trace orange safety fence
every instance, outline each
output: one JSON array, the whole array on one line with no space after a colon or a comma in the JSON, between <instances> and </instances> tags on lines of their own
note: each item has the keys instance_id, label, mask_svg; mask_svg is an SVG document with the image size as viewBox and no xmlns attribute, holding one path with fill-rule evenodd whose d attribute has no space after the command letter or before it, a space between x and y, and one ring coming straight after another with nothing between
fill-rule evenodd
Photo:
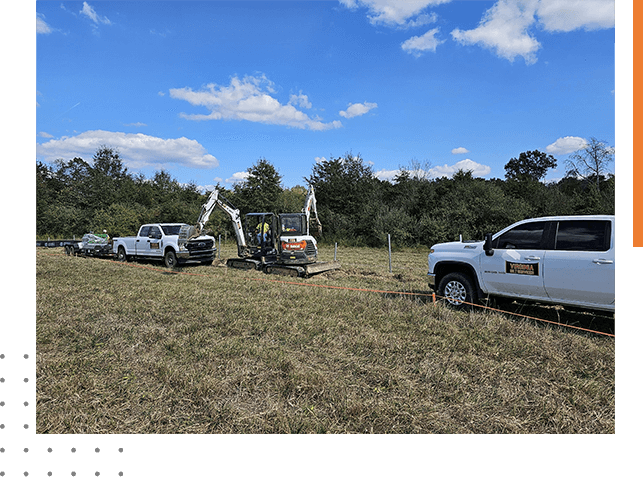
<instances>
[{"instance_id":1,"label":"orange safety fence","mask_svg":"<svg viewBox=\"0 0 643 477\"><path fill-rule=\"evenodd\" d=\"M436 295L436 293L427 293L398 291L336 286L297 281L278 280L265 278L251 277L241 277L245 280L275 283L297 286L303 286L330 289L366 292L396 295L416 296L431 297L433 305L436 306L438 300L445 300L445 297ZM513 312L506 311L478 304L463 301L462 303L467 305L486 310L488 310L545 323L587 332L612 337L616 336L613 334L589 329L563 323L530 316ZM211 275L171 270L125 262L109 261L112 263L134 267L153 271L181 275L206 277L210 277Z\"/></svg>"}]
</instances>

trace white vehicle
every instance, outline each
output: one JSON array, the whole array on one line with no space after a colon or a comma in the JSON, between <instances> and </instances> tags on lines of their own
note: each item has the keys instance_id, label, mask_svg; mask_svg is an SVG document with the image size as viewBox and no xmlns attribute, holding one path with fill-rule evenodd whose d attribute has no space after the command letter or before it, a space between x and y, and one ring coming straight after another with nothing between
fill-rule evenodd
<instances>
[{"instance_id":1,"label":"white vehicle","mask_svg":"<svg viewBox=\"0 0 643 477\"><path fill-rule=\"evenodd\" d=\"M195 235L190 237L189 231L195 228L182 223L158 223L154 224L146 224L140 227L138 234L134 237L113 237L113 248L118 260L123 261L135 258L163 260L166 266L170 268L182 262L197 261L205 265L209 265L213 262L216 250L214 237L207 235Z\"/></svg>"},{"instance_id":2,"label":"white vehicle","mask_svg":"<svg viewBox=\"0 0 643 477\"><path fill-rule=\"evenodd\" d=\"M486 295L613 312L615 308L615 217L611 215L590 215L586 216L559 216L528 219L516 223L494 234L486 234L485 241L455 242L434 245L429 252L428 261L429 286L441 297L445 297L450 305L463 308Z\"/></svg>"}]
</instances>

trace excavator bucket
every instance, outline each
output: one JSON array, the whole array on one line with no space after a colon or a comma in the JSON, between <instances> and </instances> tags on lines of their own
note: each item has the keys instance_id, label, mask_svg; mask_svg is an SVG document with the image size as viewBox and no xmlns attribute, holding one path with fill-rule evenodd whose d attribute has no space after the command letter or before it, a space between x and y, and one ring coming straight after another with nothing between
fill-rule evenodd
<instances>
[{"instance_id":1,"label":"excavator bucket","mask_svg":"<svg viewBox=\"0 0 643 477\"><path fill-rule=\"evenodd\" d=\"M322 226L319 220L315 217L314 217L310 219L310 228L312 229L316 229L316 236L321 236L322 234Z\"/></svg>"}]
</instances>

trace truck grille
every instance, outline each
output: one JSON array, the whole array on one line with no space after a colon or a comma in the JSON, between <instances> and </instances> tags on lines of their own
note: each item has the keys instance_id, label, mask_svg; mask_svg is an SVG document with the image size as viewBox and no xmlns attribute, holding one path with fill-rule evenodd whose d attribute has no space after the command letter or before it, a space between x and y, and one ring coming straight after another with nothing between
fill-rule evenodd
<instances>
[{"instance_id":1,"label":"truck grille","mask_svg":"<svg viewBox=\"0 0 643 477\"><path fill-rule=\"evenodd\" d=\"M197 252L202 251L209 250L214 248L214 241L210 239L205 240L195 240L187 242L186 247L190 252Z\"/></svg>"}]
</instances>

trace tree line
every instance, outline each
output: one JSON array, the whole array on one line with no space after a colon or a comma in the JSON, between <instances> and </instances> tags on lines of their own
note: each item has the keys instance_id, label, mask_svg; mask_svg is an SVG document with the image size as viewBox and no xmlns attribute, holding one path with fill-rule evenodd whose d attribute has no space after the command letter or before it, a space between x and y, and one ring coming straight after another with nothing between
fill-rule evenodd
<instances>
[{"instance_id":1,"label":"tree line","mask_svg":"<svg viewBox=\"0 0 643 477\"><path fill-rule=\"evenodd\" d=\"M299 212L303 206L308 186L315 186L319 216L323 227L321 241L378 247L386 245L388 233L397 246L429 245L459 239L481 239L486 232L494 232L517 221L530 217L555 215L613 214L615 209L615 176L608 172L608 165L613 159L613 149L592 137L585 149L571 155L566 164L567 175L558 182L542 182L548 170L557 166L556 158L539 151L526 151L506 162L504 179L486 179L473 177L472 171L460 170L451 177L430 178L418 163L403 166L392 181L381 180L359 154L350 153L315 164L310 175L304 178L305 186L283 187L281 174L263 157L247 169L247 178L229 189L216 185L221 194L244 214L250 212ZM104 230L113 236L135 235L141 223L176 222L195 223L209 193L200 191L195 184L181 184L165 171L157 171L152 178L129 172L115 149L101 145L90 162L77 158L68 161L58 160L52 164L36 163L36 232L39 237L67 238ZM230 220L221 210L212 214L206 227L215 235L234 236Z\"/></svg>"}]
</instances>

